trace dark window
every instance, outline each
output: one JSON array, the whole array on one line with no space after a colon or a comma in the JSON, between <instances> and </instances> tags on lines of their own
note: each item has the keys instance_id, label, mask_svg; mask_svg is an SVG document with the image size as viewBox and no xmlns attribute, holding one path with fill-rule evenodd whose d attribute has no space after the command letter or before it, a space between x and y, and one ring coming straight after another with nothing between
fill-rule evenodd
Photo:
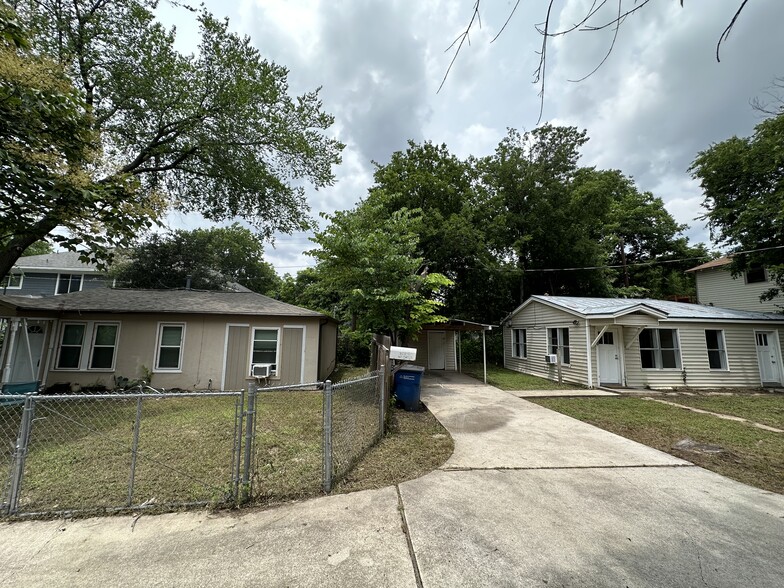
<instances>
[{"instance_id":1,"label":"dark window","mask_svg":"<svg viewBox=\"0 0 784 588\"><path fill-rule=\"evenodd\" d=\"M525 329L513 329L513 356L519 358L527 358L527 333Z\"/></svg>"},{"instance_id":2,"label":"dark window","mask_svg":"<svg viewBox=\"0 0 784 588\"><path fill-rule=\"evenodd\" d=\"M82 274L60 274L58 279L57 294L65 294L73 292L77 292L81 290L82 280Z\"/></svg>"},{"instance_id":3,"label":"dark window","mask_svg":"<svg viewBox=\"0 0 784 588\"><path fill-rule=\"evenodd\" d=\"M252 364L277 364L277 347L278 331L275 329L254 329Z\"/></svg>"},{"instance_id":4,"label":"dark window","mask_svg":"<svg viewBox=\"0 0 784 588\"><path fill-rule=\"evenodd\" d=\"M639 336L641 366L645 369L676 369L680 367L680 353L676 329L643 329Z\"/></svg>"},{"instance_id":5,"label":"dark window","mask_svg":"<svg viewBox=\"0 0 784 588\"><path fill-rule=\"evenodd\" d=\"M22 286L23 278L22 274L13 273L7 275L0 280L0 288L5 289L20 289Z\"/></svg>"},{"instance_id":6,"label":"dark window","mask_svg":"<svg viewBox=\"0 0 784 588\"><path fill-rule=\"evenodd\" d=\"M95 333L89 369L113 369L114 363L118 326L115 324L97 324L95 328Z\"/></svg>"},{"instance_id":7,"label":"dark window","mask_svg":"<svg viewBox=\"0 0 784 588\"><path fill-rule=\"evenodd\" d=\"M724 341L724 335L722 330L706 330L705 335L710 369L723 370L727 369L727 365L726 351Z\"/></svg>"},{"instance_id":8,"label":"dark window","mask_svg":"<svg viewBox=\"0 0 784 588\"><path fill-rule=\"evenodd\" d=\"M746 272L746 283L750 284L753 283L759 283L767 281L764 268L760 266L749 268Z\"/></svg>"},{"instance_id":9,"label":"dark window","mask_svg":"<svg viewBox=\"0 0 784 588\"><path fill-rule=\"evenodd\" d=\"M62 331L60 348L58 356L57 369L78 369L80 365L81 354L83 345L85 329L85 324L65 324Z\"/></svg>"},{"instance_id":10,"label":"dark window","mask_svg":"<svg viewBox=\"0 0 784 588\"><path fill-rule=\"evenodd\" d=\"M569 332L568 326L561 328L549 328L548 333L550 354L558 355L559 347L561 350L561 355L560 359L563 364L570 364L570 355Z\"/></svg>"},{"instance_id":11,"label":"dark window","mask_svg":"<svg viewBox=\"0 0 784 588\"><path fill-rule=\"evenodd\" d=\"M182 342L184 327L183 325L161 325L159 336L158 355L157 368L163 370L179 370L181 367L181 358Z\"/></svg>"}]
</instances>

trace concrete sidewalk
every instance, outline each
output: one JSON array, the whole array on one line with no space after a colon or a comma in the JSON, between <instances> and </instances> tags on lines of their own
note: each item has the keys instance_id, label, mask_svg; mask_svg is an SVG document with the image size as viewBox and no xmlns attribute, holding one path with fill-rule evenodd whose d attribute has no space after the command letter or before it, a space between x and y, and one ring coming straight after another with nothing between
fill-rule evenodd
<instances>
[{"instance_id":1,"label":"concrete sidewalk","mask_svg":"<svg viewBox=\"0 0 784 588\"><path fill-rule=\"evenodd\" d=\"M441 469L396 487L321 498L262 511L221 514L185 513L156 516L98 518L76 521L35 521L0 525L0 585L7 586L378 586L401 587L494 586L780 586L784 533L784 496L754 489L459 375L425 378L422 398L455 438L455 453Z\"/></svg>"}]
</instances>

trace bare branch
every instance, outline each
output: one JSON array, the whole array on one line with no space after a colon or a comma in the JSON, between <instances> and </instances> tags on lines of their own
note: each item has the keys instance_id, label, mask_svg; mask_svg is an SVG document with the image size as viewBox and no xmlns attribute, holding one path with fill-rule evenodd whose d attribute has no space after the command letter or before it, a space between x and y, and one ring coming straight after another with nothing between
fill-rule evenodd
<instances>
[{"instance_id":1,"label":"bare branch","mask_svg":"<svg viewBox=\"0 0 784 588\"><path fill-rule=\"evenodd\" d=\"M611 44L606 54L596 67L589 73L581 78L574 80L568 80L571 82L579 83L591 76L602 67L602 66L607 60L611 54L615 45L618 35L620 29L621 21L618 20L615 27ZM622 9L622 0L618 0L618 11L620 16Z\"/></svg>"},{"instance_id":2,"label":"bare branch","mask_svg":"<svg viewBox=\"0 0 784 588\"><path fill-rule=\"evenodd\" d=\"M446 50L449 51L459 41L457 48L438 89L436 93L440 93L453 66L460 52L464 42L469 38L469 34L475 20L478 20L481 28L481 19L479 16L479 10L480 0L476 0L473 13L470 21L465 31L458 36Z\"/></svg>"},{"instance_id":3,"label":"bare branch","mask_svg":"<svg viewBox=\"0 0 784 588\"><path fill-rule=\"evenodd\" d=\"M748 2L748 0L743 0L743 1L730 22L721 35L717 44L716 49L716 56L717 62L720 62L720 52L721 44L728 39L729 35L737 20L743 10Z\"/></svg>"},{"instance_id":4,"label":"bare branch","mask_svg":"<svg viewBox=\"0 0 784 588\"><path fill-rule=\"evenodd\" d=\"M503 25L497 34L493 38L490 43L492 43L501 35L514 15L519 5L521 0L517 0L517 1L512 9Z\"/></svg>"}]
</instances>

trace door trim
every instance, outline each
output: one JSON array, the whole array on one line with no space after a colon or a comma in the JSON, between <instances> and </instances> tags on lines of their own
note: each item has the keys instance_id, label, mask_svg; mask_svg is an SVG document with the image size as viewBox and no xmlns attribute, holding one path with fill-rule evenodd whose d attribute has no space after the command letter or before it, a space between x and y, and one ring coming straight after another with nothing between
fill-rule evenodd
<instances>
[{"instance_id":1,"label":"door trim","mask_svg":"<svg viewBox=\"0 0 784 588\"><path fill-rule=\"evenodd\" d=\"M754 344L757 357L760 382L763 387L766 383L763 378L762 369L759 359L759 347L757 344L757 333L764 333L768 335L769 347L771 339L775 342L777 365L776 370L778 373L778 381L774 382L768 382L768 384L775 384L778 386L784 385L784 375L782 372L782 354L778 329L767 330L763 329L754 329Z\"/></svg>"},{"instance_id":2,"label":"door trim","mask_svg":"<svg viewBox=\"0 0 784 588\"><path fill-rule=\"evenodd\" d=\"M612 333L613 337L613 345L616 365L617 381L614 382L604 381L600 365L602 343L599 340L596 345L597 349L597 372L599 385L621 385L623 381L623 377L621 361L621 354L619 348L619 337L618 328L610 327L606 329L605 333Z\"/></svg>"}]
</instances>

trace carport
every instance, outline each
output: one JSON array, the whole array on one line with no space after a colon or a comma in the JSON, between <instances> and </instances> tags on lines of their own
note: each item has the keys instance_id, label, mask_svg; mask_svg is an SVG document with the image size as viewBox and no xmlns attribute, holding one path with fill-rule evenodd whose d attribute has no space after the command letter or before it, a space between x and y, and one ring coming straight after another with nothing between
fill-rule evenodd
<instances>
[{"instance_id":1,"label":"carport","mask_svg":"<svg viewBox=\"0 0 784 588\"><path fill-rule=\"evenodd\" d=\"M420 365L428 370L462 372L462 335L466 332L482 332L482 352L484 380L486 384L487 376L486 334L493 329L493 325L486 324L460 319L450 318L445 322L426 324L419 333L406 341L406 345L417 349L417 360L413 363Z\"/></svg>"}]
</instances>

